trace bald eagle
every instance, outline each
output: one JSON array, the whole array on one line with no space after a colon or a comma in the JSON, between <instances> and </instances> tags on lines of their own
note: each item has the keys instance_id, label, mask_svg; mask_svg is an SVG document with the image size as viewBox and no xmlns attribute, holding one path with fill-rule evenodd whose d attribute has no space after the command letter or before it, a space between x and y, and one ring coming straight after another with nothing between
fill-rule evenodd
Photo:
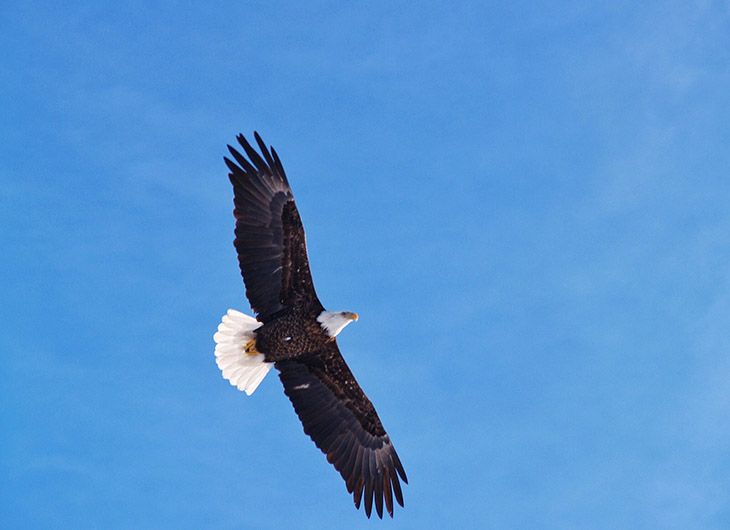
<instances>
[{"instance_id":1,"label":"bald eagle","mask_svg":"<svg viewBox=\"0 0 730 530\"><path fill-rule=\"evenodd\" d=\"M229 145L228 149L233 159L224 158L234 190L235 247L249 302L257 317L253 318L233 309L228 310L214 335L216 362L226 380L249 395L255 391L272 366L276 368L284 389L308 435L341 475L359 510L363 498L367 518L371 515L373 501L378 515L382 519L384 503L389 515L393 517L393 497L403 507L403 497L399 478L407 484L407 477L396 451L373 406L355 379L339 350L336 338L345 326L359 318L354 312L325 310L314 290L307 255L304 230L284 168L274 148L268 149L258 134L254 133L260 154L240 134L237 139L248 158Z\"/></svg>"}]
</instances>

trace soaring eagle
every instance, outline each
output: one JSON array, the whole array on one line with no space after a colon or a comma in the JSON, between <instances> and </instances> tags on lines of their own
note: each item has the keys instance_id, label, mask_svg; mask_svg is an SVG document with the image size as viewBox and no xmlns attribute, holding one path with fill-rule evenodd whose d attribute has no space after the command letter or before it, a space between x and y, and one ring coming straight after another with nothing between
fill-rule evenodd
<instances>
[{"instance_id":1,"label":"soaring eagle","mask_svg":"<svg viewBox=\"0 0 730 530\"><path fill-rule=\"evenodd\" d=\"M258 134L254 133L261 155L240 134L237 139L248 158L229 145L228 149L235 162L224 156L234 193L235 246L248 300L257 317L253 318L230 308L214 334L216 362L226 380L249 395L255 390L273 365L306 433L341 475L358 509L364 497L365 514L370 517L374 501L377 514L382 518L384 503L389 515L393 517L393 497L403 507L403 497L399 478L407 484L407 477L396 451L373 406L355 379L339 350L336 337L345 326L359 317L356 313L326 311L317 296L310 273L303 226L282 164L274 148L268 149Z\"/></svg>"}]
</instances>

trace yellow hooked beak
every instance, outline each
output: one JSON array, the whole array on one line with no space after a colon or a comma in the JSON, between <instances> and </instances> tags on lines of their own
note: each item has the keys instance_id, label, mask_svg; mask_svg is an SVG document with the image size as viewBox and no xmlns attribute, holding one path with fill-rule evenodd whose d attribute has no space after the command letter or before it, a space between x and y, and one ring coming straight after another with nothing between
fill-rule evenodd
<instances>
[{"instance_id":1,"label":"yellow hooked beak","mask_svg":"<svg viewBox=\"0 0 730 530\"><path fill-rule=\"evenodd\" d=\"M346 318L347 317L351 320L356 321L359 319L359 315L356 313L352 312L349 312L345 313Z\"/></svg>"}]
</instances>

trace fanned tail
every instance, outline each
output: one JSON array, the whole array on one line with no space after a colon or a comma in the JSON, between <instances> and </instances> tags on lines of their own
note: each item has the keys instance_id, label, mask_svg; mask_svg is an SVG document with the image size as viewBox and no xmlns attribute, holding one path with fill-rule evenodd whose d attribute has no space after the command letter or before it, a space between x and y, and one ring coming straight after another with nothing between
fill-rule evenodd
<instances>
[{"instance_id":1,"label":"fanned tail","mask_svg":"<svg viewBox=\"0 0 730 530\"><path fill-rule=\"evenodd\" d=\"M225 379L248 395L252 394L267 374L273 364L264 361L264 355L259 353L246 353L246 347L250 346L255 337L254 332L262 324L252 317L235 310L229 309L218 327L218 331L214 334L216 363Z\"/></svg>"}]
</instances>

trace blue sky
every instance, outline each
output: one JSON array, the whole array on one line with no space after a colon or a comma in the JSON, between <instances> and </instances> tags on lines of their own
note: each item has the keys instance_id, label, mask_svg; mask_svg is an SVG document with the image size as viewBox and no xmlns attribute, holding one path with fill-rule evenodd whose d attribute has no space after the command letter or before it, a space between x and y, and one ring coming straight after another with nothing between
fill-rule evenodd
<instances>
[{"instance_id":1,"label":"blue sky","mask_svg":"<svg viewBox=\"0 0 730 530\"><path fill-rule=\"evenodd\" d=\"M730 6L725 2L660 2L338 3L159 3L28 3L1 7L0 232L2 302L0 306L0 526L7 528L647 528L727 528L730 524L730 60ZM221 157L236 133L257 130L281 153L306 226L313 273L320 297L328 308L358 311L362 318L341 335L340 347L394 440L411 480L395 520L369 521L354 509L340 478L305 436L276 378L269 375L251 399L227 385L214 365L212 333L228 306L248 311L232 245L232 194Z\"/></svg>"}]
</instances>

